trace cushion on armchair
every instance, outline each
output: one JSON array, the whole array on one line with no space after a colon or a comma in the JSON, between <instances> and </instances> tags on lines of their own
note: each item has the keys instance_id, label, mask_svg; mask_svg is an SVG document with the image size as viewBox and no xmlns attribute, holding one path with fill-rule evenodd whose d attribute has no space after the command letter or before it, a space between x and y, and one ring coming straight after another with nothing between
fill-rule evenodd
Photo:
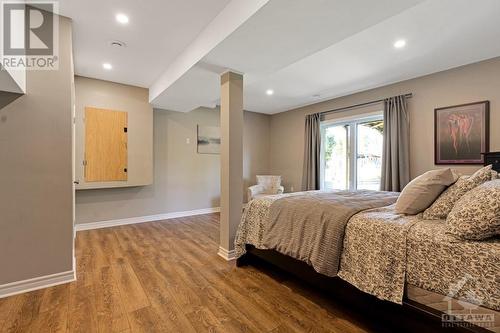
<instances>
[{"instance_id":1,"label":"cushion on armchair","mask_svg":"<svg viewBox=\"0 0 500 333\"><path fill-rule=\"evenodd\" d=\"M258 185L250 186L248 189L248 201L251 201L252 199L268 195L282 194L284 192L284 188L281 184L281 176L256 175Z\"/></svg>"},{"instance_id":2,"label":"cushion on armchair","mask_svg":"<svg viewBox=\"0 0 500 333\"><path fill-rule=\"evenodd\" d=\"M258 175L256 176L257 180L257 184L262 186L263 188L264 193L273 194L277 194L281 186L281 176L272 176L262 175Z\"/></svg>"}]
</instances>

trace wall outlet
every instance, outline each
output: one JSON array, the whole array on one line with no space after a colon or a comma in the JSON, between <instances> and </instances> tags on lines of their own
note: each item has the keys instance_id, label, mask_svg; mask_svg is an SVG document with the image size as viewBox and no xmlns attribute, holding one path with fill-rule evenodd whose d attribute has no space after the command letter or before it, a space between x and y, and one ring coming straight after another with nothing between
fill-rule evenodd
<instances>
[{"instance_id":1,"label":"wall outlet","mask_svg":"<svg viewBox=\"0 0 500 333\"><path fill-rule=\"evenodd\" d=\"M294 192L294 187L292 186L290 186L290 192Z\"/></svg>"},{"instance_id":2,"label":"wall outlet","mask_svg":"<svg viewBox=\"0 0 500 333\"><path fill-rule=\"evenodd\" d=\"M186 138L186 144L190 144L190 138Z\"/></svg>"}]
</instances>

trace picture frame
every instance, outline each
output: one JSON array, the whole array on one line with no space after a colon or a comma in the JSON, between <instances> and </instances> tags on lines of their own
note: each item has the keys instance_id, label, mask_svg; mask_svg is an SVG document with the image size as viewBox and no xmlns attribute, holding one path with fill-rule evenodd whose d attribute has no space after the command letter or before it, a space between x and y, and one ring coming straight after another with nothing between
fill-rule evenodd
<instances>
[{"instance_id":1,"label":"picture frame","mask_svg":"<svg viewBox=\"0 0 500 333\"><path fill-rule=\"evenodd\" d=\"M490 101L477 102L438 108L434 109L434 139L435 165L453 164L451 165L465 165L484 164L484 153L489 151L489 125Z\"/></svg>"},{"instance_id":2,"label":"picture frame","mask_svg":"<svg viewBox=\"0 0 500 333\"><path fill-rule=\"evenodd\" d=\"M220 127L214 126L207 126L197 125L197 150L198 154L220 154L221 136Z\"/></svg>"}]
</instances>

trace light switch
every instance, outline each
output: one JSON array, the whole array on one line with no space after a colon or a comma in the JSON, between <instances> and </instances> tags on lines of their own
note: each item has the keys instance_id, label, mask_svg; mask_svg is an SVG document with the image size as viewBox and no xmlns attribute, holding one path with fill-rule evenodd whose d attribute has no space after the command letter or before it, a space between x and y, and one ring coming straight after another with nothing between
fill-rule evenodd
<instances>
[{"instance_id":1,"label":"light switch","mask_svg":"<svg viewBox=\"0 0 500 333\"><path fill-rule=\"evenodd\" d=\"M186 144L190 144L190 138L186 138Z\"/></svg>"}]
</instances>

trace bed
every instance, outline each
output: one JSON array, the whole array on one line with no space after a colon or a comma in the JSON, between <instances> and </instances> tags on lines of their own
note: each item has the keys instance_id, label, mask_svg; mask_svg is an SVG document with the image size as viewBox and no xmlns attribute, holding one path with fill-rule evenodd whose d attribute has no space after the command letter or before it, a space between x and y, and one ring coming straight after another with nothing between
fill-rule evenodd
<instances>
[{"instance_id":1,"label":"bed","mask_svg":"<svg viewBox=\"0 0 500 333\"><path fill-rule=\"evenodd\" d=\"M235 250L239 265L246 264L248 257L254 255L312 281L323 276L344 281L364 292L383 300L415 307L442 317L453 312L453 316L444 317L448 322L454 320L479 322L477 315L485 316L479 325L500 333L500 238L494 238L484 241L461 241L445 233L445 224L443 220L424 220L421 215L407 216L394 213L394 204L399 194L391 192L363 191L350 192L346 191L309 191L265 197L251 201L245 210L235 241ZM332 228L338 236L327 234ZM332 226L326 223L332 220L336 221ZM303 265L313 268L307 272ZM294 259L285 264L287 258ZM472 329L483 330L471 325ZM351 201L350 207L343 207Z\"/></svg>"}]
</instances>

